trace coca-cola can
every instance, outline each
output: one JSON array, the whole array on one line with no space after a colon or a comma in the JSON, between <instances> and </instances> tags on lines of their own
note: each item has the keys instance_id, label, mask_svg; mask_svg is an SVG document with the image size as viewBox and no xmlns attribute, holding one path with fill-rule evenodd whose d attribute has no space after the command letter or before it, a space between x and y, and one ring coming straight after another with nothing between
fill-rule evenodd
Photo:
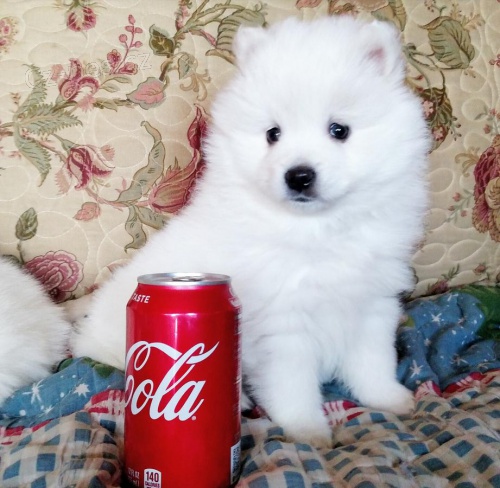
<instances>
[{"instance_id":1,"label":"coca-cola can","mask_svg":"<svg viewBox=\"0 0 500 488\"><path fill-rule=\"evenodd\" d=\"M127 306L125 442L124 448L126 476L134 486L152 488L228 488L238 480L240 457L240 398L241 376L239 310L239 301L230 289L230 278L224 275L197 273L166 273L145 275L138 277L138 285Z\"/></svg>"}]
</instances>

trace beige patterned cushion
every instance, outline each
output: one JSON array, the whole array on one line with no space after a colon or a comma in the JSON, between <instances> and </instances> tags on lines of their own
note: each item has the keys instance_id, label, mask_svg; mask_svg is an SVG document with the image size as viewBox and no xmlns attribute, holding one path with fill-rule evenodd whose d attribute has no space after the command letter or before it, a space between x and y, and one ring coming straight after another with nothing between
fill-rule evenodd
<instances>
[{"instance_id":1,"label":"beige patterned cushion","mask_svg":"<svg viewBox=\"0 0 500 488\"><path fill-rule=\"evenodd\" d=\"M292 14L309 19L320 15L345 13L389 20L401 28L409 65L408 82L419 92L435 139L429 176L432 195L427 236L413 259L418 282L416 295L440 291L449 286L479 281L500 282L500 115L499 92L500 66L500 2L492 0L454 2L450 0L343 0L251 1L85 0L70 2L62 0L3 0L0 9L0 252L15 257L42 281L58 302L87 292L144 244L150 234L160 227L186 202L200 166L200 141L212 96L233 72L231 39L239 23L269 23Z\"/></svg>"}]
</instances>

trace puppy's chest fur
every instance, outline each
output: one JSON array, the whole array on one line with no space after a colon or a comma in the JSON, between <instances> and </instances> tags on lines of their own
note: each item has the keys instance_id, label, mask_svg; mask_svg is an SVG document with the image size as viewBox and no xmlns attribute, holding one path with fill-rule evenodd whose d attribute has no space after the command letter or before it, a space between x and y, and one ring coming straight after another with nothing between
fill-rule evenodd
<instances>
[{"instance_id":1,"label":"puppy's chest fur","mask_svg":"<svg viewBox=\"0 0 500 488\"><path fill-rule=\"evenodd\" d=\"M314 237L286 235L272 235L260 242L251 243L235 257L233 273L234 285L244 304L249 304L244 314L248 317L276 312L323 317L342 307L346 300L351 304L356 300L366 300L377 281L383 280L384 269L392 265L383 258L381 250L374 243L357 241L352 232L341 234L330 232L323 232Z\"/></svg>"},{"instance_id":2,"label":"puppy's chest fur","mask_svg":"<svg viewBox=\"0 0 500 488\"><path fill-rule=\"evenodd\" d=\"M401 273L405 266L400 260L391 259L380 246L380 239L360 239L357 230L345 229L342 233L337 229L325 228L314 234L296 235L275 233L247 244L238 254L231 254L233 283L236 291L242 302L242 322L243 360L246 368L254 370L267 355L266 349L262 350L262 338L297 336L311 351L311 357L318 362L318 374L322 381L327 381L336 370L347 349L359 335L364 313L371 309L371 304L390 289L400 287ZM384 284L388 278L390 283Z\"/></svg>"}]
</instances>

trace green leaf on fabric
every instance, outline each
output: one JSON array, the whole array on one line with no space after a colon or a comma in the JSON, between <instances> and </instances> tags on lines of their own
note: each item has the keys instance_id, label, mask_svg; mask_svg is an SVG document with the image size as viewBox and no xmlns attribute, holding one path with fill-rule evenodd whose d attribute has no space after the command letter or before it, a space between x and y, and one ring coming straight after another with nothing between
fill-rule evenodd
<instances>
[{"instance_id":1,"label":"green leaf on fabric","mask_svg":"<svg viewBox=\"0 0 500 488\"><path fill-rule=\"evenodd\" d=\"M132 205L129 208L129 215L125 224L125 229L128 234L132 237L132 241L125 246L125 252L129 249L139 249L145 245L147 238L145 233L143 229L143 225L138 216L137 207Z\"/></svg>"},{"instance_id":2,"label":"green leaf on fabric","mask_svg":"<svg viewBox=\"0 0 500 488\"><path fill-rule=\"evenodd\" d=\"M126 84L132 84L132 79L131 81L130 77L122 75L109 75L109 80L111 80L115 81L119 83Z\"/></svg>"},{"instance_id":3,"label":"green leaf on fabric","mask_svg":"<svg viewBox=\"0 0 500 488\"><path fill-rule=\"evenodd\" d=\"M221 56L227 58L227 52L231 53L233 45L233 39L241 25L260 26L266 25L266 18L261 10L255 10L245 9L233 13L222 19L217 30L216 50L211 50L206 54Z\"/></svg>"},{"instance_id":4,"label":"green leaf on fabric","mask_svg":"<svg viewBox=\"0 0 500 488\"><path fill-rule=\"evenodd\" d=\"M470 285L463 288L462 291L473 296L479 300L479 307L485 316L485 320L478 332L479 336L485 339L492 339L500 341L500 287L492 287L476 285Z\"/></svg>"},{"instance_id":5,"label":"green leaf on fabric","mask_svg":"<svg viewBox=\"0 0 500 488\"><path fill-rule=\"evenodd\" d=\"M63 110L58 110L54 105L48 104L42 104L31 107L25 114L23 118L20 122L22 128L33 134L44 136L50 135L60 130L71 126L82 125L81 121L76 117Z\"/></svg>"},{"instance_id":6,"label":"green leaf on fabric","mask_svg":"<svg viewBox=\"0 0 500 488\"><path fill-rule=\"evenodd\" d=\"M157 230L159 230L164 227L164 225L168 222L169 218L168 217L158 213L156 213L148 207L137 207L136 209L139 220L144 224Z\"/></svg>"},{"instance_id":7,"label":"green leaf on fabric","mask_svg":"<svg viewBox=\"0 0 500 488\"><path fill-rule=\"evenodd\" d=\"M117 202L135 202L148 193L157 179L163 175L165 155L165 147L161 139L161 134L147 122L145 120L141 125L145 127L146 131L153 137L154 144L149 154L147 165L137 171L134 175L131 183L129 187L120 193Z\"/></svg>"},{"instance_id":8,"label":"green leaf on fabric","mask_svg":"<svg viewBox=\"0 0 500 488\"><path fill-rule=\"evenodd\" d=\"M419 94L423 101L427 101L432 103L432 109L427 117L427 122L433 132L440 131L442 136L438 139L434 138L434 149L436 149L446 138L456 119L453 115L453 110L452 105L447 93L446 86L441 87L443 88L435 87L426 88L419 92Z\"/></svg>"},{"instance_id":9,"label":"green leaf on fabric","mask_svg":"<svg viewBox=\"0 0 500 488\"><path fill-rule=\"evenodd\" d=\"M118 107L117 103L113 100L111 99L101 98L97 98L95 102L94 103L94 107L101 109L108 109L112 110L116 112L118 111Z\"/></svg>"},{"instance_id":10,"label":"green leaf on fabric","mask_svg":"<svg viewBox=\"0 0 500 488\"><path fill-rule=\"evenodd\" d=\"M196 59L192 55L187 53L183 53L179 58L178 63L178 67L179 79L183 79L195 73L194 67L196 63Z\"/></svg>"},{"instance_id":11,"label":"green leaf on fabric","mask_svg":"<svg viewBox=\"0 0 500 488\"><path fill-rule=\"evenodd\" d=\"M43 183L51 168L49 152L35 140L22 137L19 133L18 127L14 132L14 141L16 146L21 154L36 167L41 176L41 184Z\"/></svg>"},{"instance_id":12,"label":"green leaf on fabric","mask_svg":"<svg viewBox=\"0 0 500 488\"><path fill-rule=\"evenodd\" d=\"M103 84L101 85L101 89L102 89L108 92L113 93L120 91L120 87L118 85L111 83L107 82L109 83Z\"/></svg>"},{"instance_id":13,"label":"green leaf on fabric","mask_svg":"<svg viewBox=\"0 0 500 488\"><path fill-rule=\"evenodd\" d=\"M466 69L470 64L475 55L475 50L472 44L470 34L459 21L442 15L423 27L428 31L430 45L437 59L453 69Z\"/></svg>"},{"instance_id":14,"label":"green leaf on fabric","mask_svg":"<svg viewBox=\"0 0 500 488\"><path fill-rule=\"evenodd\" d=\"M69 152L76 144L69 140L62 138L61 137L56 135L56 138L60 141L61 145L65 152Z\"/></svg>"},{"instance_id":15,"label":"green leaf on fabric","mask_svg":"<svg viewBox=\"0 0 500 488\"><path fill-rule=\"evenodd\" d=\"M149 32L150 34L149 45L155 55L164 56L169 56L173 54L175 47L175 42L168 33L168 32L159 28L154 24L150 27Z\"/></svg>"},{"instance_id":16,"label":"green leaf on fabric","mask_svg":"<svg viewBox=\"0 0 500 488\"><path fill-rule=\"evenodd\" d=\"M406 24L407 20L407 16L405 8L402 0L389 0L387 5L379 9L372 12L372 15L376 18L380 20L385 20L393 22L400 31L404 31Z\"/></svg>"},{"instance_id":17,"label":"green leaf on fabric","mask_svg":"<svg viewBox=\"0 0 500 488\"><path fill-rule=\"evenodd\" d=\"M26 241L33 238L36 234L38 225L37 214L34 208L29 208L20 216L16 224L15 231L16 238L21 241Z\"/></svg>"},{"instance_id":18,"label":"green leaf on fabric","mask_svg":"<svg viewBox=\"0 0 500 488\"><path fill-rule=\"evenodd\" d=\"M14 116L14 120L22 114L29 109L34 106L43 104L45 100L47 95L46 82L44 79L40 69L34 65L29 65L30 73L30 82L33 86L32 90L25 100L18 108Z\"/></svg>"}]
</instances>

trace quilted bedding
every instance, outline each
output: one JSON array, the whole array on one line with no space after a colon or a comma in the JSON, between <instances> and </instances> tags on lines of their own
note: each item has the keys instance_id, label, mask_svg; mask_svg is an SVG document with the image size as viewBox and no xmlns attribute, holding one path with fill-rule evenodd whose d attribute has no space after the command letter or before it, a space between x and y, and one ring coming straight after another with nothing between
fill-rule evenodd
<instances>
[{"instance_id":1,"label":"quilted bedding","mask_svg":"<svg viewBox=\"0 0 500 488\"><path fill-rule=\"evenodd\" d=\"M500 487L500 288L468 287L428 299L417 299L407 306L405 319L398 334L397 344L400 355L398 374L404 384L415 391L417 410L410 416L402 417L361 407L341 385L333 383L324 386L324 407L332 425L333 448L317 450L313 446L290 442L278 425L274 424L257 407L242 419L242 472L238 486L256 488L286 488L344 486L365 488L383 486L414 487ZM51 377L19 390L0 407L0 487L93 487L124 486L121 463L123 443L124 379L122 373L108 366L82 358L65 360Z\"/></svg>"}]
</instances>

